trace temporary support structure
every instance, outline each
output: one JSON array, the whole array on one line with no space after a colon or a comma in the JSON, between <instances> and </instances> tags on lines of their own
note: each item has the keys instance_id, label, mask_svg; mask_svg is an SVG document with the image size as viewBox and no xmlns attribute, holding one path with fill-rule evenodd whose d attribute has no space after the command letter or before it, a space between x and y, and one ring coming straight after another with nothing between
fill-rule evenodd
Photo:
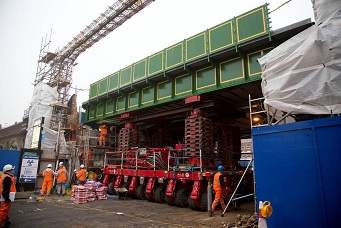
<instances>
[{"instance_id":1,"label":"temporary support structure","mask_svg":"<svg viewBox=\"0 0 341 228\"><path fill-rule=\"evenodd\" d=\"M58 120L62 122L62 129L67 125L67 107L66 105L69 99L69 89L71 89L73 68L77 64L76 60L80 54L84 52L94 44L106 36L112 31L121 25L127 20L153 2L153 0L119 0L111 6L95 20L76 36L76 37L60 50L57 50L55 54L49 51L49 46L51 42L51 34L49 39L46 38L42 40L38 63L36 77L34 84L36 87L41 81L49 85L49 86L57 88L58 94L58 102L50 105L53 107L53 111L51 121L51 128L57 128L58 124ZM58 115L62 118L57 118Z\"/></svg>"}]
</instances>

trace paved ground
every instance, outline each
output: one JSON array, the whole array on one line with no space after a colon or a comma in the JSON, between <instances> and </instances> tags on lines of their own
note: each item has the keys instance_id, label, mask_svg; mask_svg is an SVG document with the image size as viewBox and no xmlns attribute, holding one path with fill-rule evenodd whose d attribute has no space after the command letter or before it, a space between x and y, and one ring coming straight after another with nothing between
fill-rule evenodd
<instances>
[{"instance_id":1,"label":"paved ground","mask_svg":"<svg viewBox=\"0 0 341 228\"><path fill-rule=\"evenodd\" d=\"M12 203L10 214L11 228L32 227L38 228L43 227L56 228L64 227L73 228L80 227L84 228L105 227L223 227L223 224L234 222L238 215L249 215L253 214L254 210L253 202L242 204L240 210L232 210L226 213L224 217L221 217L222 210L218 209L213 217L208 217L207 212L194 211L189 208L181 208L165 204L161 204L144 200L138 200L129 198L123 199L117 199L97 200L83 204L74 204L69 196L60 197L55 195L46 198L41 202L35 201L27 203L29 196L37 197L31 192L19 192L16 197L16 201Z\"/></svg>"}]
</instances>

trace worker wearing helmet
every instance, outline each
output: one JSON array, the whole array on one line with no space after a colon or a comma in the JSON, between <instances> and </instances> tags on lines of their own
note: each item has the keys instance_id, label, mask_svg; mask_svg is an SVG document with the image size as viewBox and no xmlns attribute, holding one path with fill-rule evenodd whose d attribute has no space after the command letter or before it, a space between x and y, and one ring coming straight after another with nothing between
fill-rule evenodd
<instances>
[{"instance_id":1,"label":"worker wearing helmet","mask_svg":"<svg viewBox=\"0 0 341 228\"><path fill-rule=\"evenodd\" d=\"M65 167L63 162L60 162L59 164L59 168L56 174L57 178L57 194L60 196L65 196L65 187L67 179L67 171Z\"/></svg>"},{"instance_id":2,"label":"worker wearing helmet","mask_svg":"<svg viewBox=\"0 0 341 228\"><path fill-rule=\"evenodd\" d=\"M224 184L222 173L223 169L224 171L224 166L220 165L218 167L218 171L214 176L213 185L213 189L215 192L215 198L212 204L210 215L211 217L216 207L220 203L221 206L223 210L225 209L226 205L224 201L225 190L226 188Z\"/></svg>"},{"instance_id":3,"label":"worker wearing helmet","mask_svg":"<svg viewBox=\"0 0 341 228\"><path fill-rule=\"evenodd\" d=\"M84 164L80 165L80 169L77 173L76 171L77 182L75 182L79 185L84 185L86 182L86 176L87 172L84 165L82 165Z\"/></svg>"},{"instance_id":4,"label":"worker wearing helmet","mask_svg":"<svg viewBox=\"0 0 341 228\"><path fill-rule=\"evenodd\" d=\"M6 227L10 224L8 215L10 210L11 204L10 194L15 194L16 192L15 181L13 177L15 167L10 164L8 164L3 167L3 172L5 173L1 176L0 181L0 191L1 201L3 200L5 202L1 202L0 214L0 227Z\"/></svg>"},{"instance_id":5,"label":"worker wearing helmet","mask_svg":"<svg viewBox=\"0 0 341 228\"><path fill-rule=\"evenodd\" d=\"M105 146L106 136L108 132L106 125L100 125L99 130L100 134L99 141L99 146Z\"/></svg>"},{"instance_id":6,"label":"worker wearing helmet","mask_svg":"<svg viewBox=\"0 0 341 228\"><path fill-rule=\"evenodd\" d=\"M52 164L48 164L46 169L44 170L43 174L44 180L43 178L43 183L40 194L42 197L44 194L45 190L47 191L46 194L46 196L49 196L51 191L53 181L53 177L55 174L52 169Z\"/></svg>"}]
</instances>

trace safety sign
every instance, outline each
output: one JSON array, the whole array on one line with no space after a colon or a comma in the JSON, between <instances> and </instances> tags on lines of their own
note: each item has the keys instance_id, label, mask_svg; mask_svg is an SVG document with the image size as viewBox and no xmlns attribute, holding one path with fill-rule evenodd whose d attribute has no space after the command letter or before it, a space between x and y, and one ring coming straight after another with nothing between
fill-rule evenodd
<instances>
[{"instance_id":1,"label":"safety sign","mask_svg":"<svg viewBox=\"0 0 341 228\"><path fill-rule=\"evenodd\" d=\"M39 160L39 158L38 154L30 152L25 152L23 155L22 161L21 170L19 178L19 183L35 183L36 181L37 172Z\"/></svg>"}]
</instances>

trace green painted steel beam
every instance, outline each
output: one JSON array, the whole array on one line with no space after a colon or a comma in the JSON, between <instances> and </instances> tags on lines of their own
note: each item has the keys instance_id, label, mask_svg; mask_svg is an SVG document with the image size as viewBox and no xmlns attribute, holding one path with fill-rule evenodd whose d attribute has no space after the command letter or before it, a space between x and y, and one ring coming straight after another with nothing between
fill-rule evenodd
<instances>
[{"instance_id":1,"label":"green painted steel beam","mask_svg":"<svg viewBox=\"0 0 341 228\"><path fill-rule=\"evenodd\" d=\"M83 104L86 114L85 123L88 123L111 117L118 116L123 113L158 105L196 95L202 94L256 81L261 79L261 68L256 59L273 49L271 35L267 4L259 7L188 38L118 71L90 85L89 100ZM264 45L264 37L268 37L269 42Z\"/></svg>"}]
</instances>

